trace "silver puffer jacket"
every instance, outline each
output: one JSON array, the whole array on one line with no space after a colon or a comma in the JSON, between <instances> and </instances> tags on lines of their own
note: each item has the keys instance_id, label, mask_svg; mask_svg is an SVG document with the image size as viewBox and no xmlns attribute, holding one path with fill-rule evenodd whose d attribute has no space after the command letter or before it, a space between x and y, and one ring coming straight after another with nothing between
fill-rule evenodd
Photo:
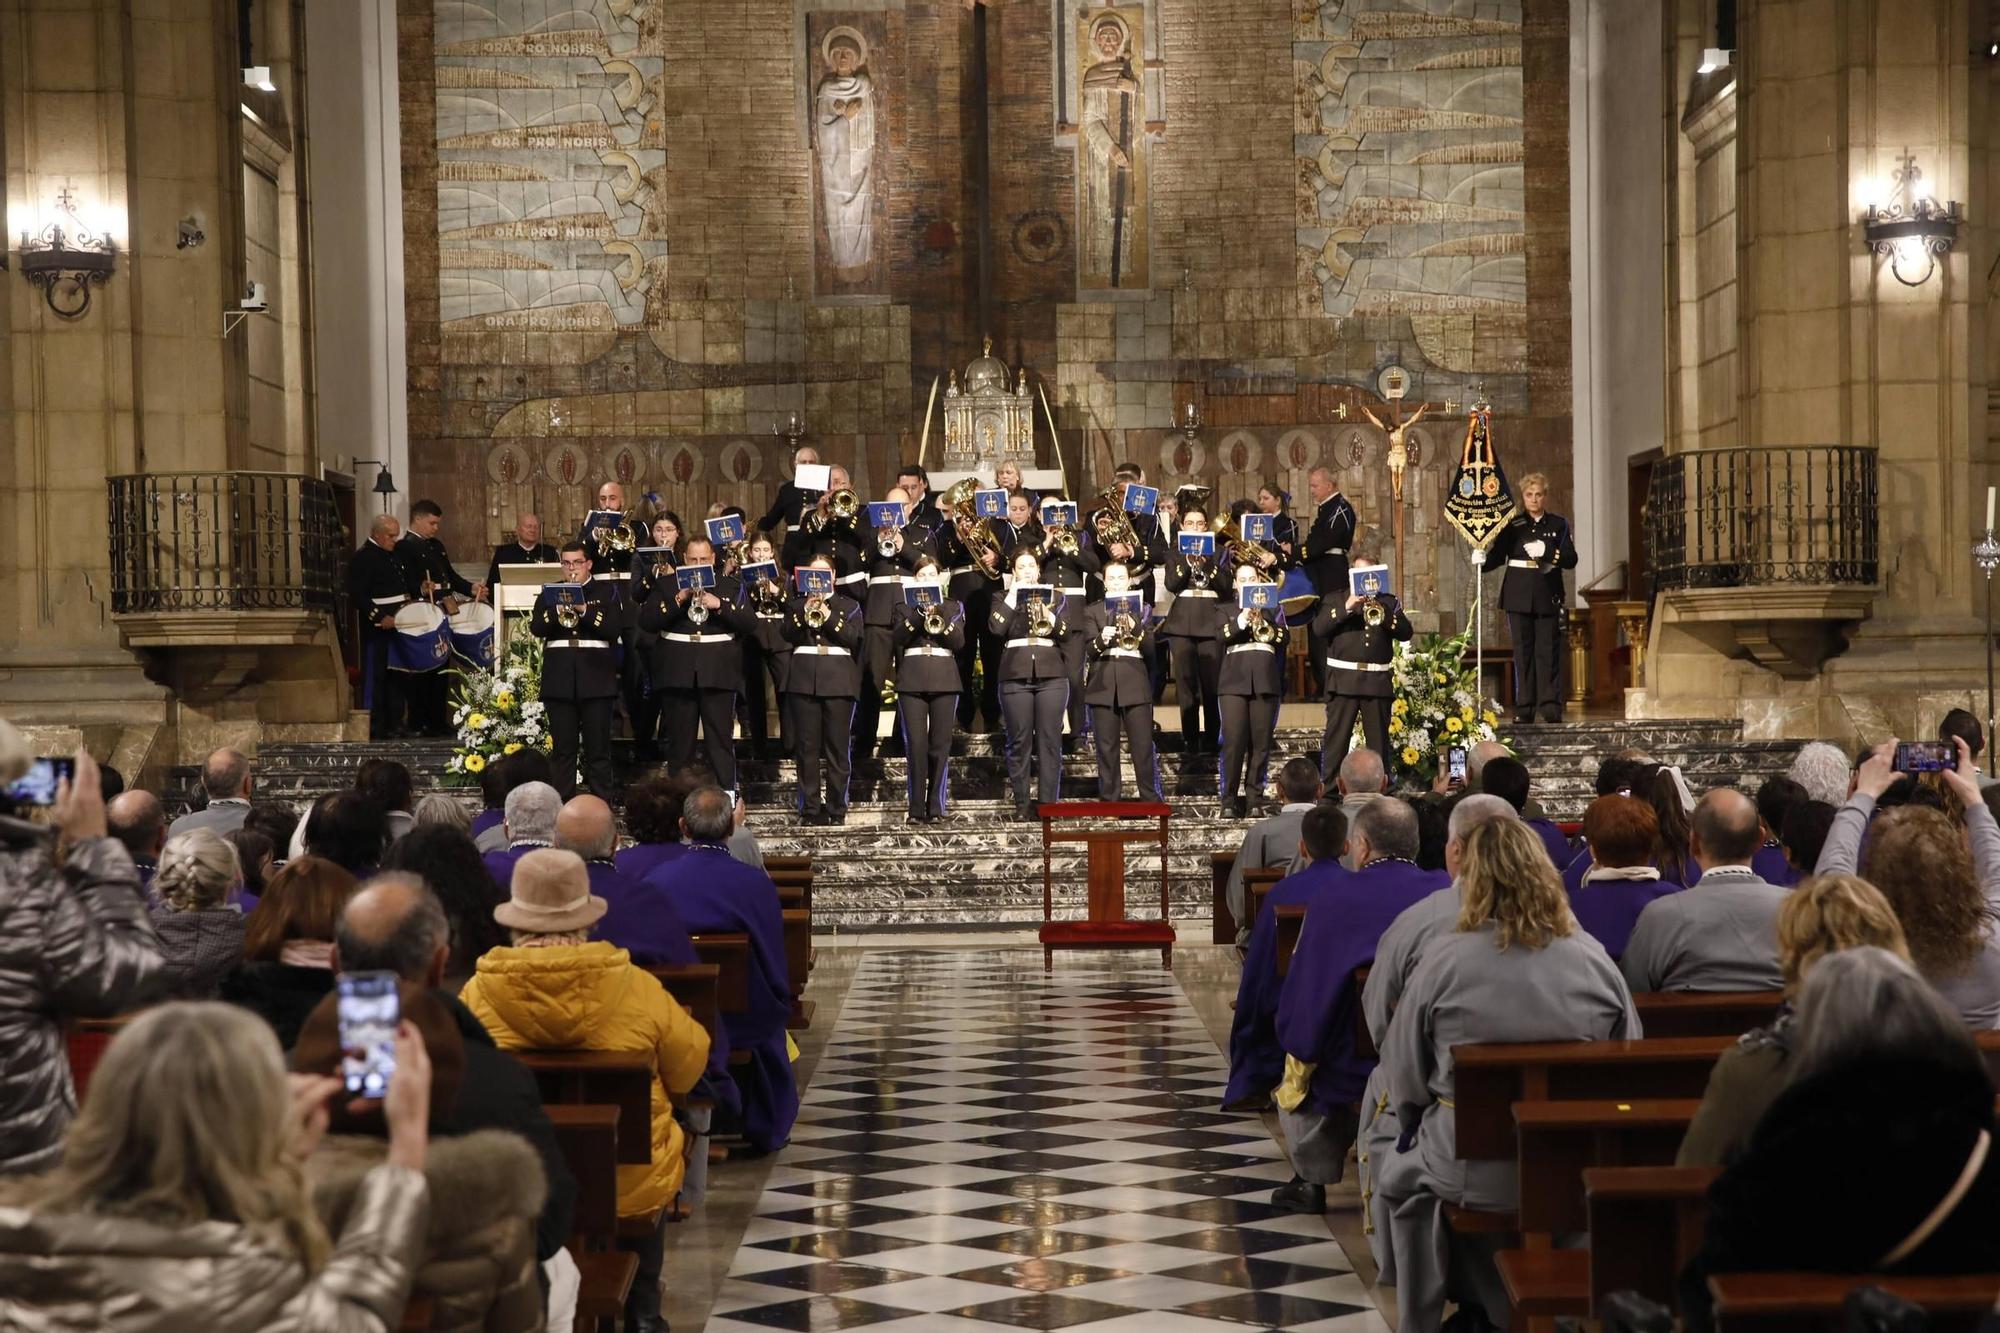
<instances>
[{"instance_id":1,"label":"silver puffer jacket","mask_svg":"<svg viewBox=\"0 0 2000 1333\"><path fill-rule=\"evenodd\" d=\"M428 1191L423 1173L385 1164L373 1168L363 1181L328 1265L310 1279L299 1262L240 1225L212 1222L174 1229L125 1218L72 1214L37 1215L18 1208L0 1208L0 1328L10 1333L187 1333L252 1333L376 1333L399 1325L427 1227Z\"/></svg>"},{"instance_id":2,"label":"silver puffer jacket","mask_svg":"<svg viewBox=\"0 0 2000 1333\"><path fill-rule=\"evenodd\" d=\"M63 864L56 864L53 834L35 825L0 816L0 1174L29 1173L53 1166L77 1106L61 1023L65 1017L111 1016L153 1000L166 982L166 967L129 852L112 838L89 839L74 845Z\"/></svg>"}]
</instances>

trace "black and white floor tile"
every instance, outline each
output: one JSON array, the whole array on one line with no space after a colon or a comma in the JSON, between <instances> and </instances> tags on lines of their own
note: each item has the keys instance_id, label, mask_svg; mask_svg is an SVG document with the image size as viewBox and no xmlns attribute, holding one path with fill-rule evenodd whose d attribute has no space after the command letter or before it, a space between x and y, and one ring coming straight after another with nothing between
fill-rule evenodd
<instances>
[{"instance_id":1,"label":"black and white floor tile","mask_svg":"<svg viewBox=\"0 0 2000 1333\"><path fill-rule=\"evenodd\" d=\"M1291 1173L1259 1120L1216 1112L1227 1066L1173 978L1147 953L1058 955L1053 975L1044 975L1040 950L879 950L862 963L809 1089L793 1140L777 1163L710 1314L714 1333L760 1329L960 1332L1060 1328L1084 1333L1185 1333L1262 1328L1380 1333L1387 1327L1321 1218L1274 1214L1268 1192Z\"/></svg>"}]
</instances>

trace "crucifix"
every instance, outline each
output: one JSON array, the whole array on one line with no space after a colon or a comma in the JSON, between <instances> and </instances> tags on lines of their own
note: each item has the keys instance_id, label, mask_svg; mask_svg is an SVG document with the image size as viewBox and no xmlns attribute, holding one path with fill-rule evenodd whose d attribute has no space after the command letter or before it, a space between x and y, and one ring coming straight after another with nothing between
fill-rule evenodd
<instances>
[{"instance_id":1,"label":"crucifix","mask_svg":"<svg viewBox=\"0 0 2000 1333\"><path fill-rule=\"evenodd\" d=\"M1406 468L1421 465L1421 442L1408 439L1407 431L1433 409L1433 404L1422 402L1407 419L1402 416L1401 409L1407 377L1385 374L1387 423L1366 405L1360 407L1361 413L1387 437L1388 445L1385 461L1390 474L1392 494L1392 530L1394 554L1391 578L1394 589L1400 599L1404 562L1404 484ZM1358 433L1352 441L1349 461L1351 466L1360 466L1364 457ZM1341 421L1347 420L1349 413L1348 403L1342 401L1334 408L1334 416ZM1445 414L1456 413L1460 404L1449 396L1441 406Z\"/></svg>"}]
</instances>

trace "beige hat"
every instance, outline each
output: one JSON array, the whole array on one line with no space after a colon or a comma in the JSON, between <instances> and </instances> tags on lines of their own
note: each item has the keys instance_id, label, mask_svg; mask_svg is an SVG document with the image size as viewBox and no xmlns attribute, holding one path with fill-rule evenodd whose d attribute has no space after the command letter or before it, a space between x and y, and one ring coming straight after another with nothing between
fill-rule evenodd
<instances>
[{"instance_id":1,"label":"beige hat","mask_svg":"<svg viewBox=\"0 0 2000 1333\"><path fill-rule=\"evenodd\" d=\"M575 852L557 849L535 849L524 854L515 865L511 880L510 901L494 907L494 919L504 927L539 934L561 934L584 930L604 916L608 908L606 900L591 893L585 864Z\"/></svg>"}]
</instances>

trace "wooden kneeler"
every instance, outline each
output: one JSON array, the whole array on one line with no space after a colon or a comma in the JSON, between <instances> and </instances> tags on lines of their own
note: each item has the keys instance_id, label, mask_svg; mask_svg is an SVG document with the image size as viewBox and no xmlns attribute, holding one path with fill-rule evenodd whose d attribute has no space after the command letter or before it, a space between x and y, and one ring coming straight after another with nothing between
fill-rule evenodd
<instances>
[{"instance_id":1,"label":"wooden kneeler","mask_svg":"<svg viewBox=\"0 0 2000 1333\"><path fill-rule=\"evenodd\" d=\"M1163 802L1043 802L1039 808L1042 830L1044 915L1039 937L1045 952L1045 970L1052 970L1054 951L1059 948L1160 948L1163 967L1170 968L1176 933L1170 921L1168 852L1171 807ZM1087 848L1087 918L1082 921L1056 921L1053 917L1052 847L1063 842L1083 843ZM1124 856L1127 844L1156 843L1160 857L1160 914L1157 920L1126 917ZM1067 822L1086 820L1157 820L1157 827L1061 828Z\"/></svg>"}]
</instances>

